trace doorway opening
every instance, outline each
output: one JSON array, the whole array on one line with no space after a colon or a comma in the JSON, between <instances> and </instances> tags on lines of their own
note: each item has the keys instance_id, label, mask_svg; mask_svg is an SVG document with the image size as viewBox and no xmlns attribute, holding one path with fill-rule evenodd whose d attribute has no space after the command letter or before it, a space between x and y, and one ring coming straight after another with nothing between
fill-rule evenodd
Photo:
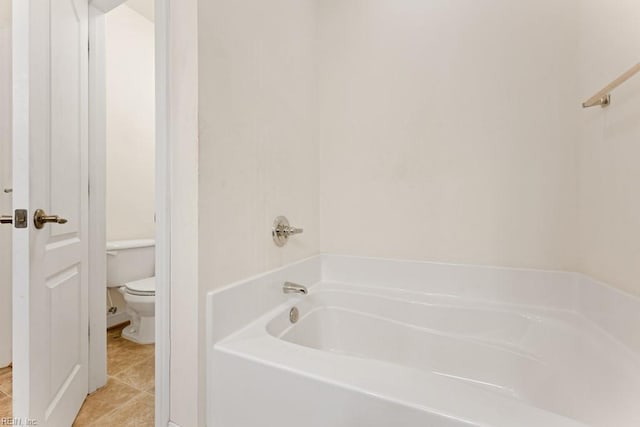
<instances>
[{"instance_id":1,"label":"doorway opening","mask_svg":"<svg viewBox=\"0 0 640 427\"><path fill-rule=\"evenodd\" d=\"M107 294L106 232L107 166L106 14L126 0L90 0L51 3L41 8L37 2L0 0L1 8L8 4L7 22L11 23L10 48L5 65L19 78L9 84L0 104L10 99L10 111L3 119L12 117L8 148L12 151L12 178L7 184L0 173L0 185L15 189L10 198L16 223L12 234L12 271L11 305L3 314L10 313L13 339L10 344L0 342L3 349L13 344L10 351L13 367L0 371L2 375L9 374L12 392L2 399L14 418L43 420L58 425L71 424L86 396L108 386L107 309L118 305ZM175 278L195 289L197 268L191 268L197 256L197 158L195 78L183 100L184 88L174 90L169 81L181 81L184 75L195 76L194 49L190 50L189 68L169 72L177 54L170 46L186 35L195 39L195 12L189 18L169 12L168 0L149 0L149 4L157 4L155 69L149 79L155 78L157 150L155 182L157 187L156 272L158 283L156 297L156 388L140 390L155 397L155 425L165 425L169 422L170 376L170 283ZM183 116L187 125L170 133L168 124ZM173 209L169 190L183 201L179 209ZM46 216L47 227L39 226L43 207L52 215ZM171 245L175 241L182 245L175 256L171 256ZM127 7L134 8L144 2L131 0ZM56 299L46 298L53 290L62 296ZM45 393L48 381L57 394ZM179 184L190 182L185 193ZM187 223L180 215L187 215L192 221ZM87 28L90 42L88 51L86 42ZM46 321L52 328L41 327ZM11 157L2 155L1 161ZM188 10L195 11L193 3Z\"/></svg>"},{"instance_id":2,"label":"doorway opening","mask_svg":"<svg viewBox=\"0 0 640 427\"><path fill-rule=\"evenodd\" d=\"M101 329L90 336L95 361L106 359L106 384L102 375L94 375L89 394L76 419L75 426L105 422L122 425L134 419L137 426L153 426L155 405L155 195L155 43L154 0L129 0L108 11L93 11L101 14L99 19L90 19L91 49L90 64L91 117L90 146L95 155L90 157L90 166L96 187L91 190L90 210L102 210L95 218L96 224L105 234L95 233L92 242L104 242L100 256L100 245L94 246L95 261L91 264L94 277L106 277L102 291L104 322L92 322L92 327ZM90 371L100 371L95 362L90 365ZM113 400L114 389L123 398Z\"/></svg>"}]
</instances>

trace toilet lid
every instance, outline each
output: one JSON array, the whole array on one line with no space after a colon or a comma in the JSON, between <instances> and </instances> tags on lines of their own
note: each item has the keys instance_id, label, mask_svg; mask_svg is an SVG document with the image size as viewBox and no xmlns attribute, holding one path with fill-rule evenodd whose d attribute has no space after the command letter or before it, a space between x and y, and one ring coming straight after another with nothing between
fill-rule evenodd
<instances>
[{"instance_id":1,"label":"toilet lid","mask_svg":"<svg viewBox=\"0 0 640 427\"><path fill-rule=\"evenodd\" d=\"M127 291L128 292L134 295L155 295L155 277L151 277L127 283L125 286Z\"/></svg>"}]
</instances>

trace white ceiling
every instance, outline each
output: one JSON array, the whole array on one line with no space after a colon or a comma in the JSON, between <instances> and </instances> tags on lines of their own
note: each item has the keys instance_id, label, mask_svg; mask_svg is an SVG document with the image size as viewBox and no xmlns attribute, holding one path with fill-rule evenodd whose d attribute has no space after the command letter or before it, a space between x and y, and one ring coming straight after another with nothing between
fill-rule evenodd
<instances>
[{"instance_id":1,"label":"white ceiling","mask_svg":"<svg viewBox=\"0 0 640 427\"><path fill-rule=\"evenodd\" d=\"M126 3L127 6L136 11L150 20L154 22L154 0L128 0Z\"/></svg>"}]
</instances>

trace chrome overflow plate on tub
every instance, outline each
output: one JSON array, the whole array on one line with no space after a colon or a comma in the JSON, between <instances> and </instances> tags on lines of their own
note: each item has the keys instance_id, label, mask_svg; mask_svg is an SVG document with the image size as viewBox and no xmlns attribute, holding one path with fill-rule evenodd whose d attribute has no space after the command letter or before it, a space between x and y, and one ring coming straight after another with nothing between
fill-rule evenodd
<instances>
[{"instance_id":1,"label":"chrome overflow plate on tub","mask_svg":"<svg viewBox=\"0 0 640 427\"><path fill-rule=\"evenodd\" d=\"M296 323L299 319L299 311L297 307L292 307L289 314L290 323Z\"/></svg>"}]
</instances>

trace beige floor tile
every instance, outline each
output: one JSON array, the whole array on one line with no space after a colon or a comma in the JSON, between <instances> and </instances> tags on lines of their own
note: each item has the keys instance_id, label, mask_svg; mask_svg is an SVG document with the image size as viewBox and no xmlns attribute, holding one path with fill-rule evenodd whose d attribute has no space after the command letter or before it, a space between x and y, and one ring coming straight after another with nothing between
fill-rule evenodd
<instances>
[{"instance_id":1,"label":"beige floor tile","mask_svg":"<svg viewBox=\"0 0 640 427\"><path fill-rule=\"evenodd\" d=\"M12 395L12 369L3 369L3 371L0 375L0 392L1 392L10 396Z\"/></svg>"},{"instance_id":2,"label":"beige floor tile","mask_svg":"<svg viewBox=\"0 0 640 427\"><path fill-rule=\"evenodd\" d=\"M122 337L121 338L120 334L117 335L108 336L107 341L107 345L108 349L116 349L120 348L127 349L134 349L139 345Z\"/></svg>"},{"instance_id":3,"label":"beige floor tile","mask_svg":"<svg viewBox=\"0 0 640 427\"><path fill-rule=\"evenodd\" d=\"M119 337L108 337L107 342L107 350L108 352L112 350L121 348L125 345L127 340L123 338Z\"/></svg>"},{"instance_id":4,"label":"beige floor tile","mask_svg":"<svg viewBox=\"0 0 640 427\"><path fill-rule=\"evenodd\" d=\"M97 400L108 403L116 407L121 406L126 404L136 397L141 392L117 379L110 377L106 386L87 397Z\"/></svg>"},{"instance_id":5,"label":"beige floor tile","mask_svg":"<svg viewBox=\"0 0 640 427\"><path fill-rule=\"evenodd\" d=\"M153 344L147 345L141 345L128 340L124 338L117 339L113 339L107 346L108 355L110 351L118 352L123 351L128 352L128 351L132 352L146 356L150 356L155 354L155 347Z\"/></svg>"},{"instance_id":6,"label":"beige floor tile","mask_svg":"<svg viewBox=\"0 0 640 427\"><path fill-rule=\"evenodd\" d=\"M72 427L83 427L88 426L97 421L102 417L114 410L118 407L110 402L103 400L97 399L89 395L85 401Z\"/></svg>"},{"instance_id":7,"label":"beige floor tile","mask_svg":"<svg viewBox=\"0 0 640 427\"><path fill-rule=\"evenodd\" d=\"M113 411L101 418L91 425L93 427L110 427L114 426L125 427L154 427L154 406L153 397L145 393L141 393L139 397L125 405Z\"/></svg>"},{"instance_id":8,"label":"beige floor tile","mask_svg":"<svg viewBox=\"0 0 640 427\"><path fill-rule=\"evenodd\" d=\"M143 353L130 349L116 349L107 355L107 365L108 375L112 376L120 373L134 365L140 363L149 357Z\"/></svg>"},{"instance_id":9,"label":"beige floor tile","mask_svg":"<svg viewBox=\"0 0 640 427\"><path fill-rule=\"evenodd\" d=\"M155 368L154 367L154 357L148 357L145 360L132 366L118 374L114 377L125 383L141 391L146 391L154 387L155 382L154 377Z\"/></svg>"},{"instance_id":10,"label":"beige floor tile","mask_svg":"<svg viewBox=\"0 0 640 427\"><path fill-rule=\"evenodd\" d=\"M107 329L107 337L118 337L120 336L123 329L128 325L129 325L129 322L126 322L126 323L112 327L112 328Z\"/></svg>"},{"instance_id":11,"label":"beige floor tile","mask_svg":"<svg viewBox=\"0 0 640 427\"><path fill-rule=\"evenodd\" d=\"M135 350L136 344L124 338L113 338L108 341L107 348L108 352L112 351L129 350Z\"/></svg>"},{"instance_id":12,"label":"beige floor tile","mask_svg":"<svg viewBox=\"0 0 640 427\"><path fill-rule=\"evenodd\" d=\"M108 350L115 348L126 348L136 344L121 337L122 331L128 324L128 322L125 324L108 329L107 334L107 346Z\"/></svg>"},{"instance_id":13,"label":"beige floor tile","mask_svg":"<svg viewBox=\"0 0 640 427\"><path fill-rule=\"evenodd\" d=\"M133 350L136 352L147 357L155 357L155 345L151 344L152 345L145 345L133 344L137 347Z\"/></svg>"},{"instance_id":14,"label":"beige floor tile","mask_svg":"<svg viewBox=\"0 0 640 427\"><path fill-rule=\"evenodd\" d=\"M9 395L7 396L11 396L13 395L12 384L13 386L12 382L9 382L1 387L0 388L0 392L4 392L2 393Z\"/></svg>"},{"instance_id":15,"label":"beige floor tile","mask_svg":"<svg viewBox=\"0 0 640 427\"><path fill-rule=\"evenodd\" d=\"M155 378L154 365L155 345L139 345L121 337L121 332L125 325L107 330L107 350L108 382L106 386L87 397L73 425L75 427L123 426L152 427L154 422Z\"/></svg>"},{"instance_id":16,"label":"beige floor tile","mask_svg":"<svg viewBox=\"0 0 640 427\"><path fill-rule=\"evenodd\" d=\"M4 396L0 401L0 423L3 418L11 418L12 414L12 398L5 395Z\"/></svg>"},{"instance_id":17,"label":"beige floor tile","mask_svg":"<svg viewBox=\"0 0 640 427\"><path fill-rule=\"evenodd\" d=\"M142 427L154 425L155 376L154 367L155 345L139 345L122 338L120 334L125 325L107 331L107 358L109 375L108 382L106 386L87 397L73 425L75 427L96 427L103 426ZM12 367L0 368L0 419L4 417L8 418L12 417Z\"/></svg>"}]
</instances>

